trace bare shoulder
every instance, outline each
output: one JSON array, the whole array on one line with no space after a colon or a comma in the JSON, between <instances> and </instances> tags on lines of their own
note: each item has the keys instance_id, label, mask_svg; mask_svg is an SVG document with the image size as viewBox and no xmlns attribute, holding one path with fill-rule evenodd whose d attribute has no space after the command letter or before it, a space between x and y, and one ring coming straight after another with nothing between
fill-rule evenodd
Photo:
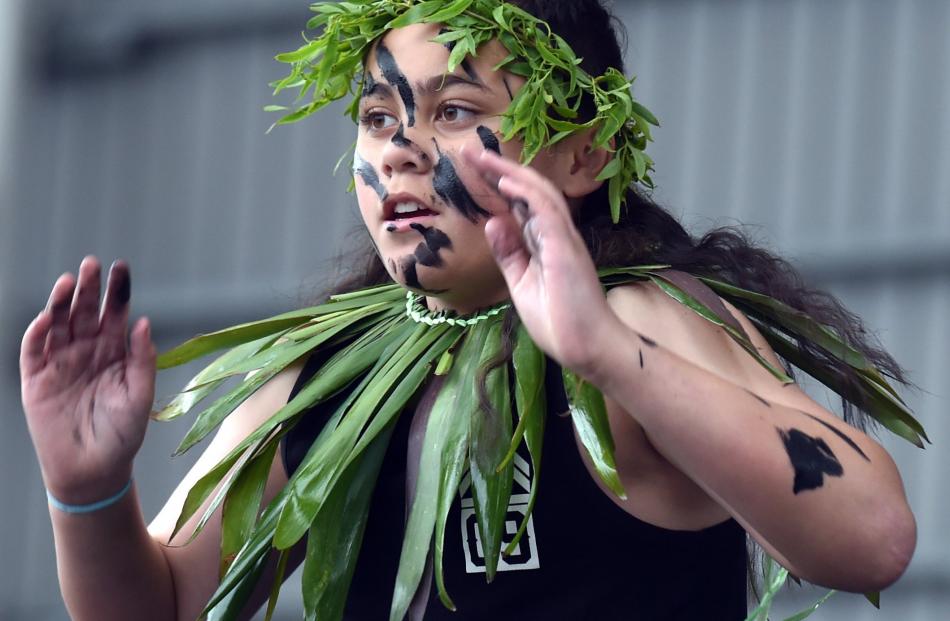
<instances>
[{"instance_id":1,"label":"bare shoulder","mask_svg":"<svg viewBox=\"0 0 950 621\"><path fill-rule=\"evenodd\" d=\"M154 535L171 534L175 521L189 489L236 446L268 419L287 402L294 385L304 366L306 359L300 359L276 374L250 396L223 422L213 438L191 469L178 485L163 508L150 525L150 530ZM281 467L279 472L275 472L275 476L279 476L282 471Z\"/></svg>"}]
</instances>

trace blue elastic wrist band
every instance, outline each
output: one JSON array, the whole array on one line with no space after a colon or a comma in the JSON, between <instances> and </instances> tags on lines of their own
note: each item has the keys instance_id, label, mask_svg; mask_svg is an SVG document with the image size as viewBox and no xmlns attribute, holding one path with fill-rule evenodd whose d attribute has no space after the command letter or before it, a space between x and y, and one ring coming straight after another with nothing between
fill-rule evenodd
<instances>
[{"instance_id":1,"label":"blue elastic wrist band","mask_svg":"<svg viewBox=\"0 0 950 621\"><path fill-rule=\"evenodd\" d=\"M72 505L64 503L58 500L47 490L47 497L50 505L62 512L72 514L85 514L101 510L115 504L123 498L131 488L133 481L131 478L126 485L118 492L114 495L106 499L93 503L82 505Z\"/></svg>"}]
</instances>

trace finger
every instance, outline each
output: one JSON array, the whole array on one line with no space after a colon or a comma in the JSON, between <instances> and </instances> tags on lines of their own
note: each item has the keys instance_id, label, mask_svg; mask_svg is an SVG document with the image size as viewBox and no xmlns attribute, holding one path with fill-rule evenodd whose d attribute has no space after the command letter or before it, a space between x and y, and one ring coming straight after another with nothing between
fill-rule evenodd
<instances>
[{"instance_id":1,"label":"finger","mask_svg":"<svg viewBox=\"0 0 950 621\"><path fill-rule=\"evenodd\" d=\"M51 315L51 322L46 345L48 354L68 344L70 340L69 313L71 299L76 283L72 274L64 273L54 284L47 306L47 310Z\"/></svg>"},{"instance_id":2,"label":"finger","mask_svg":"<svg viewBox=\"0 0 950 621\"><path fill-rule=\"evenodd\" d=\"M129 303L131 292L131 281L129 267L125 261L117 260L112 265L109 272L99 325L100 335L102 336L103 352L105 359L110 361L124 356L126 351L126 338L128 327Z\"/></svg>"},{"instance_id":3,"label":"finger","mask_svg":"<svg viewBox=\"0 0 950 621\"><path fill-rule=\"evenodd\" d=\"M77 286L72 303L72 307L69 320L73 338L91 337L97 335L99 323L100 273L100 264L94 256L86 256L80 266Z\"/></svg>"},{"instance_id":4,"label":"finger","mask_svg":"<svg viewBox=\"0 0 950 621\"><path fill-rule=\"evenodd\" d=\"M44 349L51 324L52 314L43 309L33 320L26 329L21 343L20 360L21 375L25 377L37 373L45 366L45 354Z\"/></svg>"},{"instance_id":5,"label":"finger","mask_svg":"<svg viewBox=\"0 0 950 621\"><path fill-rule=\"evenodd\" d=\"M561 193L546 177L536 170L488 150L483 150L476 155L468 150L464 150L466 160L488 179L497 179L496 185L499 186L504 179L509 178L524 186L536 188L540 192L554 205L558 206L565 215L569 216L569 211Z\"/></svg>"},{"instance_id":6,"label":"finger","mask_svg":"<svg viewBox=\"0 0 950 621\"><path fill-rule=\"evenodd\" d=\"M561 235L568 235L573 224L570 220L562 216L559 209L553 205L551 199L533 185L529 185L510 177L502 177L498 185L499 191L510 200L511 210L524 228L531 222L537 220L533 225L539 233L551 233Z\"/></svg>"},{"instance_id":7,"label":"finger","mask_svg":"<svg viewBox=\"0 0 950 621\"><path fill-rule=\"evenodd\" d=\"M130 393L145 396L150 402L154 397L154 388L156 368L156 348L151 339L151 329L149 320L144 317L137 321L131 332L129 354L126 375Z\"/></svg>"},{"instance_id":8,"label":"finger","mask_svg":"<svg viewBox=\"0 0 950 621\"><path fill-rule=\"evenodd\" d=\"M514 289L523 277L525 272L528 268L531 256L529 251L525 244L521 228L512 215L501 215L492 218L486 223L484 231L494 258L500 269L510 290Z\"/></svg>"}]
</instances>

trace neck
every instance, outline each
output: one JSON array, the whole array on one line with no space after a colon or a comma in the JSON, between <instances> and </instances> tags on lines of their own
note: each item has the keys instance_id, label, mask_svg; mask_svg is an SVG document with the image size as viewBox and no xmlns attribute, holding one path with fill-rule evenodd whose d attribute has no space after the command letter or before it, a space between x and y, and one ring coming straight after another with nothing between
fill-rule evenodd
<instances>
[{"instance_id":1,"label":"neck","mask_svg":"<svg viewBox=\"0 0 950 621\"><path fill-rule=\"evenodd\" d=\"M475 296L450 295L451 293L442 294L438 296L430 295L425 298L426 305L430 311L452 311L459 315L469 315L481 310L511 299L507 287L503 287L499 290L492 292L491 295L482 294Z\"/></svg>"}]
</instances>

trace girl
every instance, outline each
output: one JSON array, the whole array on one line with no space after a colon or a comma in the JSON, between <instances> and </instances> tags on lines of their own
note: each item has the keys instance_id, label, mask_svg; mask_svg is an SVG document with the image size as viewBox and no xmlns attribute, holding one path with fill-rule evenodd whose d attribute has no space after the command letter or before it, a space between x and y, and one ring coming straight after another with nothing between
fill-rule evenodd
<instances>
[{"instance_id":1,"label":"girl","mask_svg":"<svg viewBox=\"0 0 950 621\"><path fill-rule=\"evenodd\" d=\"M416 314L428 319L506 314L505 332L511 336L517 319L549 358L543 486L519 548L499 563L495 584L485 585L494 568L472 508L474 492L463 482L448 518L442 565L459 611L452 618L539 618L744 619L746 612L746 533L797 577L833 588L861 592L886 588L902 574L915 550L915 526L895 464L880 444L820 406L794 384L782 384L720 328L696 316L650 282L614 287L605 297L596 268L651 263L707 274L771 295L833 327L880 367L901 378L895 362L863 341L859 324L829 298L801 288L789 266L722 229L695 241L665 212L631 188L619 224L611 223L602 173L612 154L595 143L596 129L575 133L521 166L521 141L500 141L502 116L524 84L524 76L498 67L508 51L495 40L446 75L451 47L431 40L440 34L439 24L414 24L385 33L365 59L354 170L360 212L375 247L364 271L341 290L392 280L422 297ZM154 394L155 354L146 318L133 325L126 346L130 279L126 263L112 264L100 312L100 265L87 256L75 277L66 273L54 284L48 305L26 329L21 352L22 394L26 416L48 491L63 595L73 619L195 619L219 581L220 510L193 541L187 537L198 516L167 545L189 488L299 391L333 351L304 356L260 387L232 414L149 527L143 522L131 477L133 458L141 444ZM385 617L398 565L402 528L420 473L426 426L443 379L428 380L396 426L383 462L347 604L349 619ZM516 1L568 41L591 76L621 66L621 54L610 16L596 0ZM607 488L567 419L556 364L571 371L603 392L624 499ZM281 454L270 463L262 498L268 504L287 484L335 407L322 403L283 439ZM721 305L771 365L781 364L759 331L738 309L695 289L697 296ZM439 618L446 614L426 571L408 609L412 617ZM538 473L528 458L517 457L514 481L527 490ZM249 616L266 595L270 566L245 611ZM507 512L513 525L526 515L516 491ZM582 117L595 114L590 100L580 110Z\"/></svg>"}]
</instances>

